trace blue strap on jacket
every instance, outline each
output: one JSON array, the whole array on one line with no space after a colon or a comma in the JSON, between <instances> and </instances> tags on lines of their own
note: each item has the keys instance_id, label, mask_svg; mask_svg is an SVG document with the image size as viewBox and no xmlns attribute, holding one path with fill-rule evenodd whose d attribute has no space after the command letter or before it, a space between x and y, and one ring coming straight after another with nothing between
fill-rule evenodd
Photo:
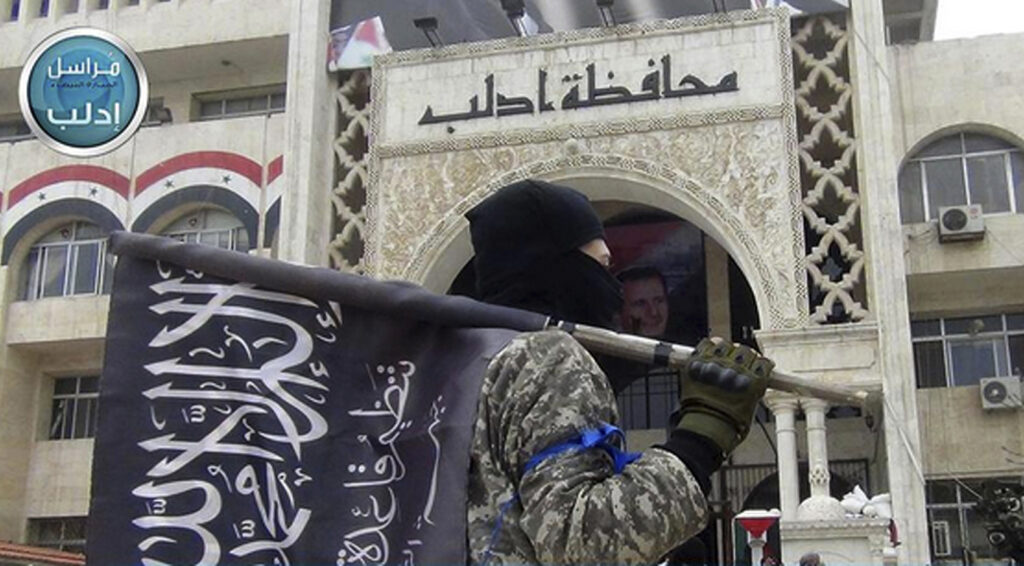
<instances>
[{"instance_id":1,"label":"blue strap on jacket","mask_svg":"<svg viewBox=\"0 0 1024 566\"><path fill-rule=\"evenodd\" d=\"M530 472L546 460L569 451L577 451L595 448L602 449L612 458L614 474L621 474L625 467L641 457L641 453L623 451L615 445L614 440L624 438L624 432L616 426L606 423L602 423L597 429L586 429L577 436L566 441L546 448L535 454L526 464L523 471L523 476ZM502 504L492 532L488 546L484 554L483 565L487 565L492 555L492 550L498 539L506 512L519 497L518 491L508 500Z\"/></svg>"},{"instance_id":2,"label":"blue strap on jacket","mask_svg":"<svg viewBox=\"0 0 1024 566\"><path fill-rule=\"evenodd\" d=\"M586 429L577 436L559 444L548 447L531 457L524 468L523 475L527 474L547 459L568 451L575 451L592 448L601 448L612 458L615 474L621 473L626 465L638 459L641 454L628 452L619 449L613 442L614 437L624 438L624 434L620 428L603 422L600 427L593 429Z\"/></svg>"}]
</instances>

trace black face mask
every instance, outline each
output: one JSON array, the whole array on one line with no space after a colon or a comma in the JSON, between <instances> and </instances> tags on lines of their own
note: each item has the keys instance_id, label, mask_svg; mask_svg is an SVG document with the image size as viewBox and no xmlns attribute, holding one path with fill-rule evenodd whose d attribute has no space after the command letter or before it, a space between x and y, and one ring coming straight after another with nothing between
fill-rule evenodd
<instances>
[{"instance_id":1,"label":"black face mask","mask_svg":"<svg viewBox=\"0 0 1024 566\"><path fill-rule=\"evenodd\" d=\"M574 250L554 260L544 268L545 274L544 279L552 301L550 315L561 320L612 329L614 316L621 308L623 300L621 283L614 277L598 261L578 250Z\"/></svg>"}]
</instances>

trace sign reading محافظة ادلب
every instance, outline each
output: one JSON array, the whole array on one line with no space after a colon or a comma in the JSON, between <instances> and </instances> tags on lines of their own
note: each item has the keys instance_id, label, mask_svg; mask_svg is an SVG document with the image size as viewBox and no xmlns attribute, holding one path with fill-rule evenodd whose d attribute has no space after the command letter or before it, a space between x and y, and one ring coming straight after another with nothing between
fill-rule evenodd
<instances>
[{"instance_id":1,"label":"sign reading \u0645\u062d\u0627\u0641\u0638\u0629 \u0627\u062f\u0644\u0628","mask_svg":"<svg viewBox=\"0 0 1024 566\"><path fill-rule=\"evenodd\" d=\"M70 28L51 35L34 49L23 68L19 85L19 101L24 118L33 132L44 144L58 152L77 157L92 157L112 151L130 138L144 120L148 96L148 84L146 74L139 58L123 40L106 31L89 28Z\"/></svg>"},{"instance_id":2,"label":"sign reading \u0645\u062d\u0627\u0641\u0638\u0629 \u0627\u062f\u0644\u0628","mask_svg":"<svg viewBox=\"0 0 1024 566\"><path fill-rule=\"evenodd\" d=\"M783 46L785 20L772 13L748 12L709 22L679 20L604 30L585 30L528 38L511 45L508 40L381 56L377 60L375 85L385 91L374 93L384 108L377 111L376 144L397 145L526 129L660 118L681 114L699 114L733 109L783 105L784 101L785 68L783 58L789 56L788 43Z\"/></svg>"}]
</instances>

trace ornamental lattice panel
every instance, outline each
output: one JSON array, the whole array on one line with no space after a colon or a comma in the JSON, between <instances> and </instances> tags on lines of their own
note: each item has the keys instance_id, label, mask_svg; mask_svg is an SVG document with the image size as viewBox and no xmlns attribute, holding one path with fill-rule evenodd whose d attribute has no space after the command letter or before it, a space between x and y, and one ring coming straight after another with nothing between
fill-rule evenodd
<instances>
[{"instance_id":1,"label":"ornamental lattice panel","mask_svg":"<svg viewBox=\"0 0 1024 566\"><path fill-rule=\"evenodd\" d=\"M368 138L370 110L370 88L369 71L359 70L340 75L340 85L335 94L338 110L337 136L333 143L335 158L334 185L331 196L333 212L332 239L328 246L331 267L342 271L363 273L363 267L366 200L366 184L368 177Z\"/></svg>"},{"instance_id":2,"label":"ornamental lattice panel","mask_svg":"<svg viewBox=\"0 0 1024 566\"><path fill-rule=\"evenodd\" d=\"M868 316L865 287L863 240L860 223L860 196L857 189L855 142L847 31L844 14L821 16L794 20L792 41L796 112L805 237L810 319L816 324L832 324L861 321Z\"/></svg>"}]
</instances>

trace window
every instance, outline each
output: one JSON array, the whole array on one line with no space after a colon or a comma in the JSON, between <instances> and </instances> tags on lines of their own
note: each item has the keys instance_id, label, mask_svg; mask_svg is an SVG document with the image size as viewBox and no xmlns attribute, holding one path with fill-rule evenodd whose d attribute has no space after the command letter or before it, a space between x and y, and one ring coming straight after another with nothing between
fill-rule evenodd
<instances>
[{"instance_id":1,"label":"window","mask_svg":"<svg viewBox=\"0 0 1024 566\"><path fill-rule=\"evenodd\" d=\"M95 437L98 415L98 376L74 377L59 378L55 380L51 417L48 439L53 440L63 440L89 438Z\"/></svg>"},{"instance_id":2,"label":"window","mask_svg":"<svg viewBox=\"0 0 1024 566\"><path fill-rule=\"evenodd\" d=\"M163 231L163 235L185 242L195 242L238 251L248 251L249 247L248 232L239 220L229 213L214 209L204 209L185 216L172 224Z\"/></svg>"},{"instance_id":3,"label":"window","mask_svg":"<svg viewBox=\"0 0 1024 566\"><path fill-rule=\"evenodd\" d=\"M64 551L84 554L86 538L86 517L60 517L62 518L29 519L29 542L34 545Z\"/></svg>"},{"instance_id":4,"label":"window","mask_svg":"<svg viewBox=\"0 0 1024 566\"><path fill-rule=\"evenodd\" d=\"M237 91L204 94L196 96L199 106L198 119L203 120L218 119L233 116L257 115L283 112L285 108L285 85L278 85L257 91L249 89L241 92Z\"/></svg>"},{"instance_id":5,"label":"window","mask_svg":"<svg viewBox=\"0 0 1024 566\"><path fill-rule=\"evenodd\" d=\"M935 557L946 557L951 555L952 551L950 545L950 522L943 520L936 520L931 522L932 544L932 550Z\"/></svg>"},{"instance_id":6,"label":"window","mask_svg":"<svg viewBox=\"0 0 1024 566\"><path fill-rule=\"evenodd\" d=\"M974 508L980 498L982 479L970 480L930 480L926 482L926 506L930 527L931 551L934 565L949 565L976 564L981 562L1000 563L988 541L983 520L975 514ZM1020 482L1021 478L992 478L1015 482Z\"/></svg>"},{"instance_id":7,"label":"window","mask_svg":"<svg viewBox=\"0 0 1024 566\"><path fill-rule=\"evenodd\" d=\"M113 259L106 251L106 233L99 226L82 222L76 222L64 226L44 236L30 250L26 262L21 297L25 300L34 300L42 298L103 293L109 292L110 278L105 275L112 265Z\"/></svg>"},{"instance_id":8,"label":"window","mask_svg":"<svg viewBox=\"0 0 1024 566\"><path fill-rule=\"evenodd\" d=\"M1012 144L993 137L969 133L962 133L937 140L920 151L905 165L899 176L900 208L903 223L922 222L938 218L938 207L971 204L981 204L984 213L1024 212L1024 158L1021 151Z\"/></svg>"},{"instance_id":9,"label":"window","mask_svg":"<svg viewBox=\"0 0 1024 566\"><path fill-rule=\"evenodd\" d=\"M911 329L917 384L919 388L977 385L981 378L1016 375L1021 377L1024 366L1024 313L1018 314L994 315L915 321L911 323Z\"/></svg>"}]
</instances>

